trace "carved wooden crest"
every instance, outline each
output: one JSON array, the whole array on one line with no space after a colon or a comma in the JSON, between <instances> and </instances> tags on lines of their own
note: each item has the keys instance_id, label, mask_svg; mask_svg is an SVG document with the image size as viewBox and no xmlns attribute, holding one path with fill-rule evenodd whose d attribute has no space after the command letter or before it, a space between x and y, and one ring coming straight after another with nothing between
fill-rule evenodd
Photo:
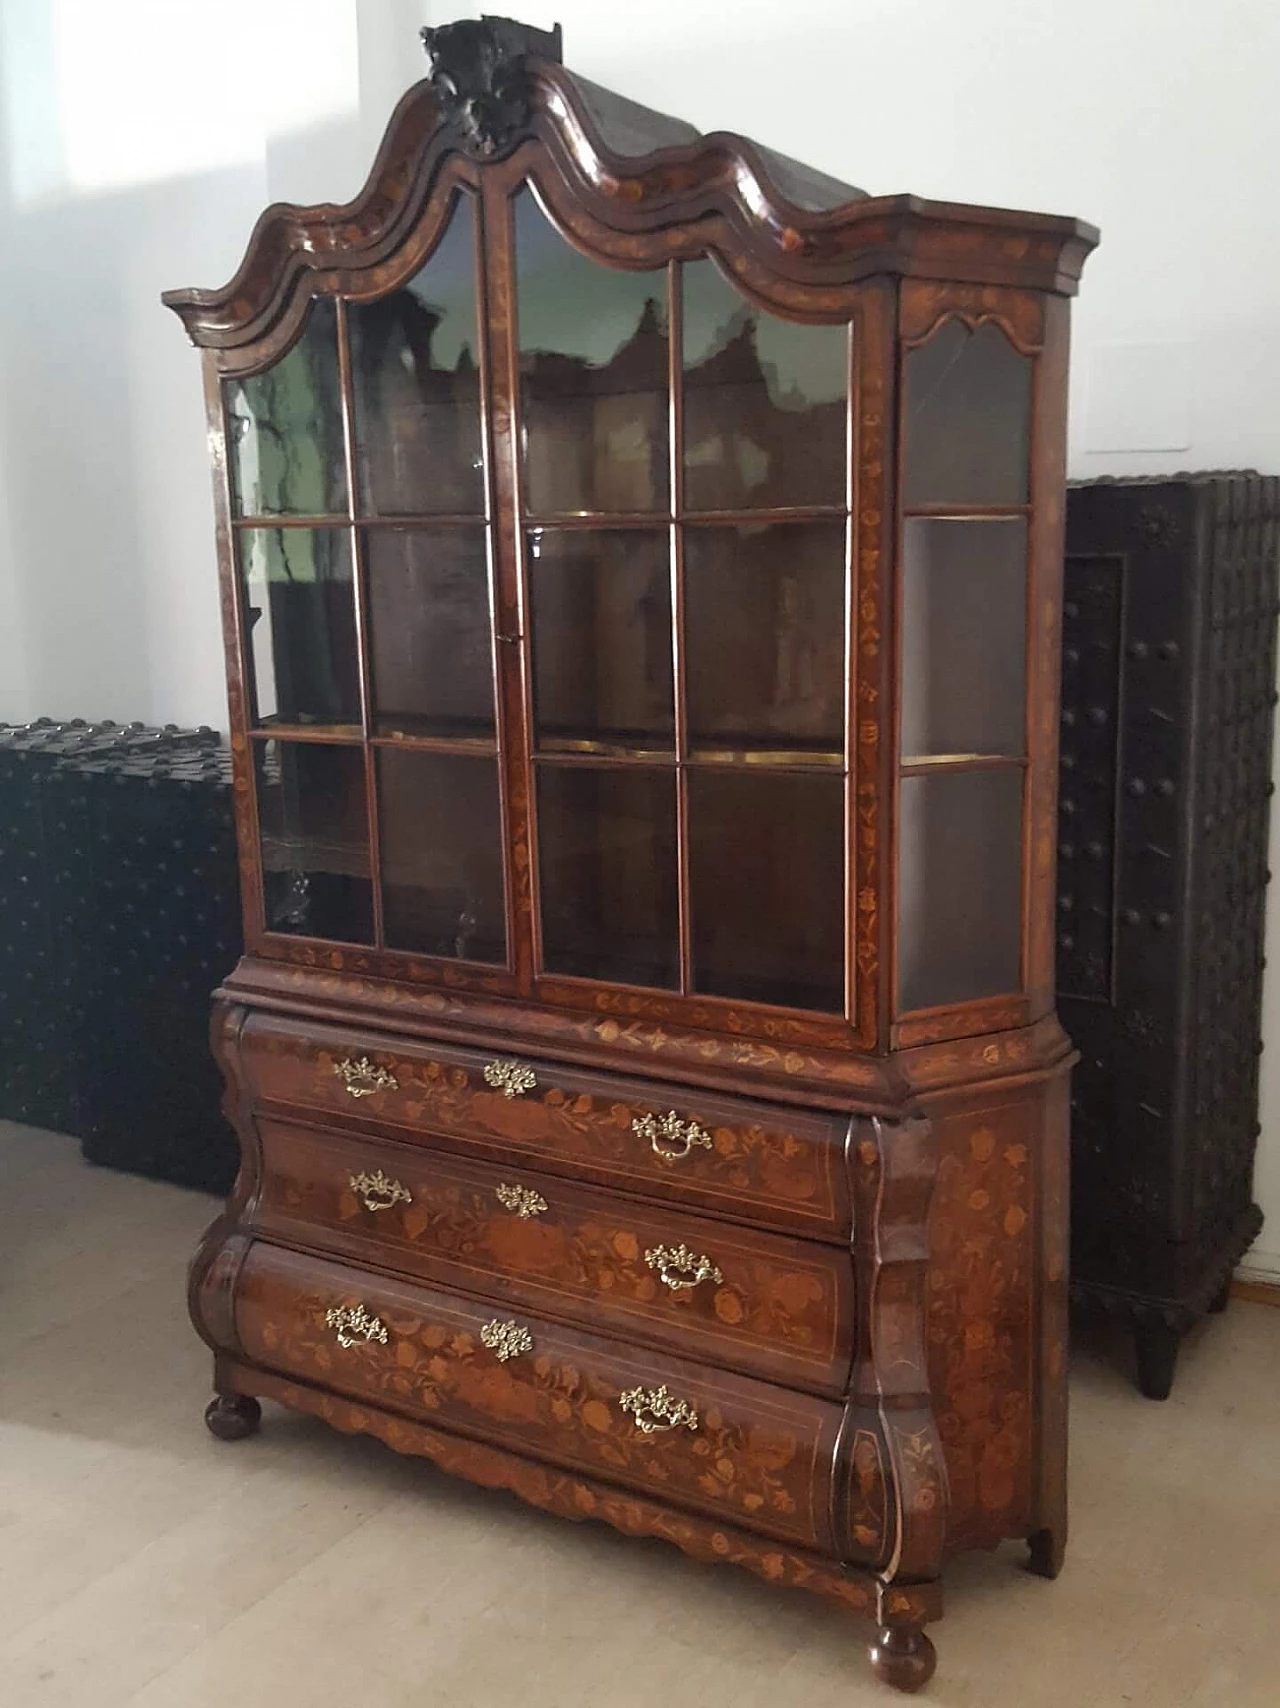
<instances>
[{"instance_id":1,"label":"carved wooden crest","mask_svg":"<svg viewBox=\"0 0 1280 1708\"><path fill-rule=\"evenodd\" d=\"M561 62L560 28L547 33L505 18L485 16L478 20L462 20L445 26L424 28L420 33L431 65L429 80L439 100L442 117L457 126L465 143L485 159L501 152L517 139L531 115L530 87L524 62L529 54Z\"/></svg>"}]
</instances>

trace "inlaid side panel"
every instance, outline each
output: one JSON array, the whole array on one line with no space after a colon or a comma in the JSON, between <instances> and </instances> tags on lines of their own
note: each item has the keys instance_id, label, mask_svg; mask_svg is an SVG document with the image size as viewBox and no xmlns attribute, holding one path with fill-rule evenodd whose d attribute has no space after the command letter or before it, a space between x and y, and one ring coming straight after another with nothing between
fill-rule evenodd
<instances>
[{"instance_id":1,"label":"inlaid side panel","mask_svg":"<svg viewBox=\"0 0 1280 1708\"><path fill-rule=\"evenodd\" d=\"M1022 1092L974 1107L945 1109L933 1116L940 1153L932 1218L928 1310L929 1367L950 1485L951 1512L947 1538L948 1551L1027 1533L1032 1503L1034 1312L1037 1282L1036 1157L1043 1142L1043 1092Z\"/></svg>"}]
</instances>

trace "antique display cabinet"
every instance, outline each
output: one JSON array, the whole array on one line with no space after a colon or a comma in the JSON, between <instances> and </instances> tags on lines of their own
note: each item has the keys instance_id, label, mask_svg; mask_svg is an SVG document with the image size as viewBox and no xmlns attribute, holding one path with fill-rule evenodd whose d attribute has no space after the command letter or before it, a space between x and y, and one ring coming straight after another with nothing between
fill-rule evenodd
<instances>
[{"instance_id":1,"label":"antique display cabinet","mask_svg":"<svg viewBox=\"0 0 1280 1708\"><path fill-rule=\"evenodd\" d=\"M268 209L230 286L167 297L203 353L216 489L247 950L219 993L213 1033L244 1158L236 1189L192 1266L192 1316L215 1353L214 1434L247 1435L269 1397L575 1519L593 1517L824 1595L872 1621L875 1671L906 1690L928 1679L943 1560L958 1549L1026 1538L1035 1570L1054 1576L1065 1544L1065 1351L1068 1044L1053 1011L1055 813L1068 301L1096 233L1068 219L868 195L729 134L702 135L565 72L558 37L493 18L426 32L430 74L400 104L367 187L351 205Z\"/></svg>"}]
</instances>

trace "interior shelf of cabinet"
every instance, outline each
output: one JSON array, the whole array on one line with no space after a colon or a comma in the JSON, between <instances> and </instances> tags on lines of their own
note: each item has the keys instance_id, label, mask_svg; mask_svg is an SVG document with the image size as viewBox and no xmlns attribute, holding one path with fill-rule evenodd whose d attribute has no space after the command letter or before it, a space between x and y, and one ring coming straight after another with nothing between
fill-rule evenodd
<instances>
[{"instance_id":1,"label":"interior shelf of cabinet","mask_svg":"<svg viewBox=\"0 0 1280 1708\"><path fill-rule=\"evenodd\" d=\"M927 504L905 507L902 513L905 521L917 518L946 521L969 521L973 522L1017 520L1030 517L1032 508L1027 504L993 505L958 505L951 502L932 505Z\"/></svg>"},{"instance_id":2,"label":"interior shelf of cabinet","mask_svg":"<svg viewBox=\"0 0 1280 1708\"><path fill-rule=\"evenodd\" d=\"M692 744L684 761L688 766L714 768L754 768L831 771L844 769L844 752L836 748L765 744L753 739L749 744ZM612 764L675 765L676 757L673 744L658 745L656 741L542 736L533 757L540 762L555 764Z\"/></svg>"},{"instance_id":3,"label":"interior shelf of cabinet","mask_svg":"<svg viewBox=\"0 0 1280 1708\"><path fill-rule=\"evenodd\" d=\"M256 530L349 528L353 525L364 528L410 529L440 527L485 527L488 519L481 513L414 513L360 515L354 518L345 514L290 514L242 516L233 519L232 528L244 531Z\"/></svg>"},{"instance_id":4,"label":"interior shelf of cabinet","mask_svg":"<svg viewBox=\"0 0 1280 1708\"><path fill-rule=\"evenodd\" d=\"M274 740L331 744L359 745L363 738L361 725L357 723L288 723L265 719L251 729L251 736L258 741Z\"/></svg>"},{"instance_id":5,"label":"interior shelf of cabinet","mask_svg":"<svg viewBox=\"0 0 1280 1708\"><path fill-rule=\"evenodd\" d=\"M721 525L742 526L776 522L823 520L842 520L848 514L844 505L811 505L807 506L769 506L697 511L682 510L674 516L668 511L580 511L524 516L523 526L529 530L636 528L666 528L674 520L686 525Z\"/></svg>"},{"instance_id":6,"label":"interior shelf of cabinet","mask_svg":"<svg viewBox=\"0 0 1280 1708\"><path fill-rule=\"evenodd\" d=\"M263 867L268 871L281 872L303 871L370 879L371 867L367 845L336 841L312 835L289 837L264 833L261 842Z\"/></svg>"},{"instance_id":7,"label":"interior shelf of cabinet","mask_svg":"<svg viewBox=\"0 0 1280 1708\"><path fill-rule=\"evenodd\" d=\"M901 775L923 775L942 771L975 770L1018 767L1025 768L1028 763L1027 757L1002 754L973 752L963 753L915 755L904 756L900 761L899 770Z\"/></svg>"},{"instance_id":8,"label":"interior shelf of cabinet","mask_svg":"<svg viewBox=\"0 0 1280 1708\"><path fill-rule=\"evenodd\" d=\"M388 725L376 729L370 736L371 746L464 755L471 754L494 757L498 750L493 732L485 734L445 733ZM250 732L257 741L273 740L359 746L364 740L361 726L357 724L287 724L268 721L257 726Z\"/></svg>"}]
</instances>

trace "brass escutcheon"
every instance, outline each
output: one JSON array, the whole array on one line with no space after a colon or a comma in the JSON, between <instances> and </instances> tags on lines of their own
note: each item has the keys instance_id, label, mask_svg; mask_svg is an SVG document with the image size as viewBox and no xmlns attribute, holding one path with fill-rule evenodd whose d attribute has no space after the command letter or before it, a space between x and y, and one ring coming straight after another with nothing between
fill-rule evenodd
<instances>
[{"instance_id":1,"label":"brass escutcheon","mask_svg":"<svg viewBox=\"0 0 1280 1708\"><path fill-rule=\"evenodd\" d=\"M325 1319L327 1326L335 1330L338 1344L348 1349L362 1338L366 1343L375 1342L384 1345L388 1344L388 1332L377 1316L370 1317L361 1302L354 1306L331 1307L327 1312Z\"/></svg>"},{"instance_id":2,"label":"brass escutcheon","mask_svg":"<svg viewBox=\"0 0 1280 1708\"><path fill-rule=\"evenodd\" d=\"M548 1208L547 1202L536 1190L517 1184L500 1183L495 1189L495 1195L504 1208L515 1213L520 1219L529 1219L544 1213Z\"/></svg>"},{"instance_id":3,"label":"brass escutcheon","mask_svg":"<svg viewBox=\"0 0 1280 1708\"><path fill-rule=\"evenodd\" d=\"M522 1095L537 1085L535 1073L528 1066L514 1059L499 1059L487 1063L483 1070L484 1081L490 1086L501 1091L506 1098L514 1098Z\"/></svg>"},{"instance_id":4,"label":"brass escutcheon","mask_svg":"<svg viewBox=\"0 0 1280 1708\"><path fill-rule=\"evenodd\" d=\"M500 1363L533 1350L533 1339L528 1330L513 1320L502 1321L494 1319L483 1325L480 1331L480 1338L483 1345L494 1352Z\"/></svg>"},{"instance_id":5,"label":"brass escutcheon","mask_svg":"<svg viewBox=\"0 0 1280 1708\"><path fill-rule=\"evenodd\" d=\"M632 1120L632 1130L638 1137L648 1140L655 1155L665 1162L680 1160L688 1156L692 1148L711 1148L711 1135L694 1120L684 1121L672 1110L660 1117L647 1113Z\"/></svg>"},{"instance_id":6,"label":"brass escutcheon","mask_svg":"<svg viewBox=\"0 0 1280 1708\"><path fill-rule=\"evenodd\" d=\"M695 1253L684 1243L674 1247L660 1245L645 1251L644 1258L646 1265L652 1270L656 1270L664 1284L673 1290L692 1289L705 1280L711 1280L718 1284L724 1282L722 1273L709 1257Z\"/></svg>"},{"instance_id":7,"label":"brass escutcheon","mask_svg":"<svg viewBox=\"0 0 1280 1708\"><path fill-rule=\"evenodd\" d=\"M388 1178L382 1170L371 1173L363 1172L349 1176L350 1189L361 1199L368 1211L376 1212L394 1207L399 1201L409 1205L413 1200L410 1192L400 1181Z\"/></svg>"},{"instance_id":8,"label":"brass escutcheon","mask_svg":"<svg viewBox=\"0 0 1280 1708\"><path fill-rule=\"evenodd\" d=\"M687 1401L676 1399L664 1384L656 1389L633 1388L622 1393L618 1399L623 1411L633 1417L637 1427L644 1435L671 1430L683 1426L694 1432L698 1427L698 1415Z\"/></svg>"},{"instance_id":9,"label":"brass escutcheon","mask_svg":"<svg viewBox=\"0 0 1280 1708\"><path fill-rule=\"evenodd\" d=\"M349 1096L357 1099L383 1091L393 1091L398 1089L398 1081L388 1069L372 1064L367 1056L357 1059L345 1058L332 1064L332 1072L343 1081L344 1087Z\"/></svg>"}]
</instances>

